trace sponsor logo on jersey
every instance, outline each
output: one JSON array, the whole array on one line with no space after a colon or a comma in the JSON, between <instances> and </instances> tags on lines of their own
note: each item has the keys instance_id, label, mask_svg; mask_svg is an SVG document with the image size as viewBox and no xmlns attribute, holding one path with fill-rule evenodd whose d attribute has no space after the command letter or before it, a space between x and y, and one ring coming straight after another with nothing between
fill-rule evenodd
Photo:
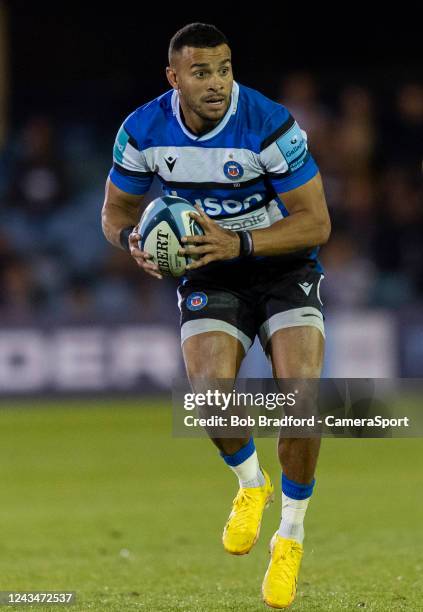
<instances>
[{"instance_id":1,"label":"sponsor logo on jersey","mask_svg":"<svg viewBox=\"0 0 423 612\"><path fill-rule=\"evenodd\" d=\"M219 198L209 197L203 199L197 198L191 203L197 204L211 217L223 217L215 220L220 226L230 229L234 231L256 227L268 227L270 224L266 207L267 203L266 197L259 193L246 197L243 201L231 200L219 200ZM191 219L190 222L191 233L197 233L194 229L197 223L195 219ZM170 195L178 196L176 189L169 192ZM257 203L261 203L261 208L256 207ZM255 207L253 211L249 210L251 206Z\"/></svg>"},{"instance_id":2,"label":"sponsor logo on jersey","mask_svg":"<svg viewBox=\"0 0 423 612\"><path fill-rule=\"evenodd\" d=\"M296 153L303 148L303 144L301 143L292 148L292 149L287 151L286 153L286 157L289 158L293 156Z\"/></svg>"},{"instance_id":3,"label":"sponsor logo on jersey","mask_svg":"<svg viewBox=\"0 0 423 612\"><path fill-rule=\"evenodd\" d=\"M238 231L250 229L253 229L258 226L262 226L266 227L269 225L268 220L268 216L266 212L261 210L256 213L249 213L248 217L246 216L242 218L229 219L219 220L217 222L220 226L226 229L233 231Z\"/></svg>"},{"instance_id":4,"label":"sponsor logo on jersey","mask_svg":"<svg viewBox=\"0 0 423 612\"><path fill-rule=\"evenodd\" d=\"M206 306L208 301L208 298L206 294L202 292L196 292L189 295L186 300L186 305L189 310L194 311L200 310Z\"/></svg>"},{"instance_id":5,"label":"sponsor logo on jersey","mask_svg":"<svg viewBox=\"0 0 423 612\"><path fill-rule=\"evenodd\" d=\"M244 173L243 167L237 161L230 161L226 162L223 168L225 176L231 180L236 180L242 177Z\"/></svg>"},{"instance_id":6,"label":"sponsor logo on jersey","mask_svg":"<svg viewBox=\"0 0 423 612\"><path fill-rule=\"evenodd\" d=\"M248 210L251 206L261 202L264 198L263 194L257 193L247 197L241 201L233 199L227 199L223 200L213 197L207 197L203 199L195 199L195 203L199 204L208 215L212 217L223 215L234 215Z\"/></svg>"},{"instance_id":7,"label":"sponsor logo on jersey","mask_svg":"<svg viewBox=\"0 0 423 612\"><path fill-rule=\"evenodd\" d=\"M307 159L308 159L307 152L306 150L304 154L305 155L302 155L300 159L295 160L291 163L290 164L290 168L291 172L292 172L303 166Z\"/></svg>"},{"instance_id":8,"label":"sponsor logo on jersey","mask_svg":"<svg viewBox=\"0 0 423 612\"><path fill-rule=\"evenodd\" d=\"M296 121L293 126L275 142L288 164L290 172L293 172L303 166L307 159L307 143Z\"/></svg>"}]
</instances>

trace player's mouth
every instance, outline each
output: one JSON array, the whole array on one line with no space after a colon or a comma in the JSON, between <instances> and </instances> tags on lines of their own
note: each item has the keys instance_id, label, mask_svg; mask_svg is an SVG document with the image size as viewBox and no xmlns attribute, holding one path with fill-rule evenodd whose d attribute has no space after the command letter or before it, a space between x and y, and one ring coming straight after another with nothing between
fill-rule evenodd
<instances>
[{"instance_id":1,"label":"player's mouth","mask_svg":"<svg viewBox=\"0 0 423 612\"><path fill-rule=\"evenodd\" d=\"M225 98L223 97L212 97L205 100L206 104L210 107L215 108L223 108L225 105Z\"/></svg>"}]
</instances>

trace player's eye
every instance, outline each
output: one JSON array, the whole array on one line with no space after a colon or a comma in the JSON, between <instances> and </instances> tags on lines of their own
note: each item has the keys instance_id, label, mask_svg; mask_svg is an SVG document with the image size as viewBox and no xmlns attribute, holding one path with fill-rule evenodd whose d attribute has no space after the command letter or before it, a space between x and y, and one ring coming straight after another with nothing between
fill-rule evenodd
<instances>
[{"instance_id":1,"label":"player's eye","mask_svg":"<svg viewBox=\"0 0 423 612\"><path fill-rule=\"evenodd\" d=\"M194 73L194 76L197 78L203 78L205 76L205 72L204 71L201 71Z\"/></svg>"},{"instance_id":2,"label":"player's eye","mask_svg":"<svg viewBox=\"0 0 423 612\"><path fill-rule=\"evenodd\" d=\"M221 74L225 76L226 75L229 73L229 68L224 68L222 69L221 70Z\"/></svg>"}]
</instances>

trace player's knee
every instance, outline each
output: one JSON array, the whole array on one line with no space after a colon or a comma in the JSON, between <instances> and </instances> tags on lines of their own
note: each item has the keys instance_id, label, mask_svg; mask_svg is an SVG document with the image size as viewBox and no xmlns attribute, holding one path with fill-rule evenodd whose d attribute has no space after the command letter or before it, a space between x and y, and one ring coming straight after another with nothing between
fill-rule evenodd
<instances>
[{"instance_id":1,"label":"player's knee","mask_svg":"<svg viewBox=\"0 0 423 612\"><path fill-rule=\"evenodd\" d=\"M296 364L292 364L292 365L284 363L285 364L275 364L274 371L275 378L281 378L303 379L305 380L310 379L319 378L321 373L321 365Z\"/></svg>"},{"instance_id":2,"label":"player's knee","mask_svg":"<svg viewBox=\"0 0 423 612\"><path fill-rule=\"evenodd\" d=\"M220 379L234 379L236 375L237 369L236 361L229 356L222 355L218 358L214 357L206 352L201 355L196 352L184 351L184 357L187 373L190 380L196 380L203 383L210 382Z\"/></svg>"},{"instance_id":3,"label":"player's knee","mask_svg":"<svg viewBox=\"0 0 423 612\"><path fill-rule=\"evenodd\" d=\"M208 380L225 379L233 379L235 378L242 359L241 350L236 339L223 334L213 335L201 334L201 335L190 337L183 344L183 354L187 373L190 379Z\"/></svg>"},{"instance_id":4,"label":"player's knee","mask_svg":"<svg viewBox=\"0 0 423 612\"><path fill-rule=\"evenodd\" d=\"M235 379L236 373L236 369L234 365L230 363L216 364L212 364L199 363L195 362L190 363L186 363L186 368L188 376L190 380L195 380L204 384L222 379L228 379L232 380Z\"/></svg>"}]
</instances>

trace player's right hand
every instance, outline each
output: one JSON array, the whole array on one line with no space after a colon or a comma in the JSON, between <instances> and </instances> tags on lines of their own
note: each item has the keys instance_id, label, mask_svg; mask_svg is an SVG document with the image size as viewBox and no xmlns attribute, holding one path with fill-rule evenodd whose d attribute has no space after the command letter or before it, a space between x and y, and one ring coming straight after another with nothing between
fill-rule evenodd
<instances>
[{"instance_id":1,"label":"player's right hand","mask_svg":"<svg viewBox=\"0 0 423 612\"><path fill-rule=\"evenodd\" d=\"M139 242L141 238L137 231L137 227L135 227L133 231L129 236L129 240L130 254L135 260L138 266L142 268L146 273L156 278L161 279L164 277L160 274L158 265L152 262L151 260L153 256L146 252L139 249Z\"/></svg>"}]
</instances>

